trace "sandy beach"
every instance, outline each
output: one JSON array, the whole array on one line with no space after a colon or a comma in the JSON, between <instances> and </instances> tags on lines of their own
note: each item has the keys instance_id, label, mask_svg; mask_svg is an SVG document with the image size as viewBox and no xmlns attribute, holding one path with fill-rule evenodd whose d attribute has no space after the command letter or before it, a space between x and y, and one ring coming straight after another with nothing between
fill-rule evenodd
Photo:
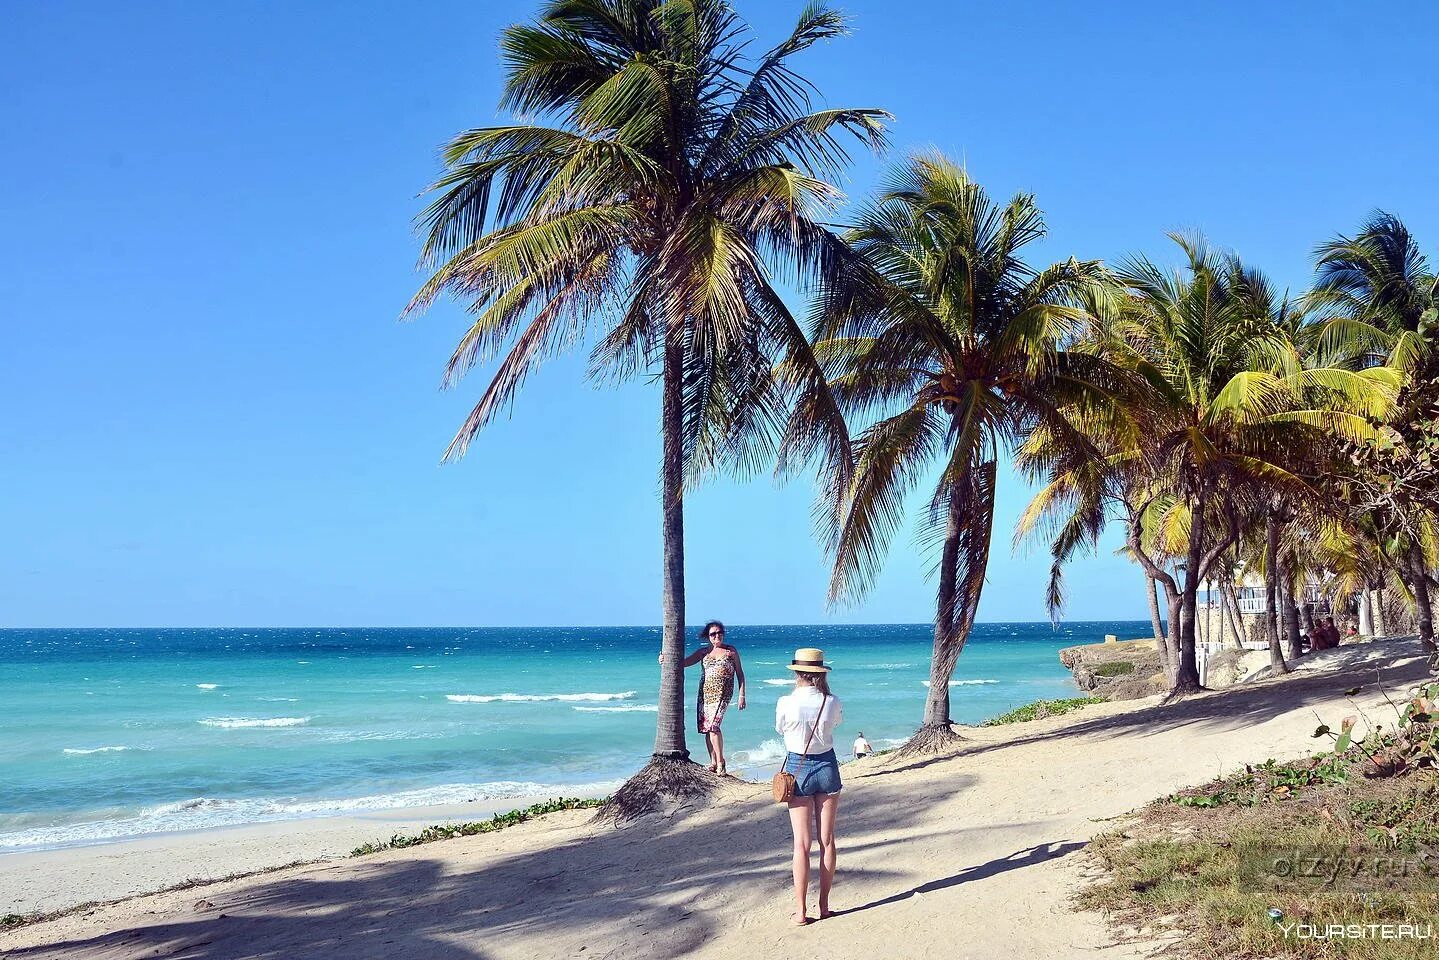
<instances>
[{"instance_id":1,"label":"sandy beach","mask_svg":"<svg viewBox=\"0 0 1439 960\"><path fill-rule=\"evenodd\" d=\"M1354 712L1345 688L1365 685L1353 703L1382 722L1385 699L1374 678L1378 668L1390 695L1425 676L1412 644L1384 643L1328 651L1292 675L1198 696L1168 707L1151 700L1097 705L1070 716L1000 727L965 729L972 742L958 755L905 764L882 756L846 767L836 917L798 930L787 923L788 826L761 784L737 784L705 809L676 810L620 829L592 824L587 811L557 814L494 834L302 866L188 890L138 897L0 934L7 958L261 957L312 958L757 957L798 950L824 957L923 957L939 948L954 957L1132 957L1145 953L1144 939L1116 938L1099 915L1072 911L1067 900L1085 879L1084 845L1110 819L1160 795L1250 762L1312 751L1316 718ZM54 898L63 890L112 890L117 897L157 876L161 860L193 858L176 868L228 872L276 858L337 855L354 840L407 825L378 816L359 821L272 825L227 835L186 836L10 860L6 888Z\"/></svg>"}]
</instances>

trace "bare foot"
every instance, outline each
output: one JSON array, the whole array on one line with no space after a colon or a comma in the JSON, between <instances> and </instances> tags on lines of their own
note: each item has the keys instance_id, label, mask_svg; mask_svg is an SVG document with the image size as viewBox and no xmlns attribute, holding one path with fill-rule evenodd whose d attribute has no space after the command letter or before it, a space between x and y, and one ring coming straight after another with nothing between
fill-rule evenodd
<instances>
[{"instance_id":1,"label":"bare foot","mask_svg":"<svg viewBox=\"0 0 1439 960\"><path fill-rule=\"evenodd\" d=\"M820 920L827 919L833 916L834 914L831 910L826 907L820 907L818 919Z\"/></svg>"},{"instance_id":2,"label":"bare foot","mask_svg":"<svg viewBox=\"0 0 1439 960\"><path fill-rule=\"evenodd\" d=\"M714 763L710 763L707 768L709 772L717 772L717 765Z\"/></svg>"},{"instance_id":3,"label":"bare foot","mask_svg":"<svg viewBox=\"0 0 1439 960\"><path fill-rule=\"evenodd\" d=\"M720 775L727 775L727 770L725 764L719 764L717 771Z\"/></svg>"},{"instance_id":4,"label":"bare foot","mask_svg":"<svg viewBox=\"0 0 1439 960\"><path fill-rule=\"evenodd\" d=\"M791 914L790 918L792 923L800 926L807 925L810 921L810 919L802 913L796 912Z\"/></svg>"}]
</instances>

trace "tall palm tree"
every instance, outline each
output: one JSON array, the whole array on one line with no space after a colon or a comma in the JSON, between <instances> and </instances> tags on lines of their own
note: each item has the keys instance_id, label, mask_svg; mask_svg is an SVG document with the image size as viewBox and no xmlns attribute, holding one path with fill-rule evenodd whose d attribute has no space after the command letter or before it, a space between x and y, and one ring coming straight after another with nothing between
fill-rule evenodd
<instances>
[{"instance_id":1,"label":"tall palm tree","mask_svg":"<svg viewBox=\"0 0 1439 960\"><path fill-rule=\"evenodd\" d=\"M857 598L873 583L892 535L902 520L904 498L930 466L939 468L920 538L937 550L938 591L928 695L921 728L903 749L908 752L938 750L958 738L951 729L949 681L973 625L990 549L998 459L1039 423L1063 429L1058 407L1096 389L1111 372L1097 357L1070 354L1065 348L1082 334L1090 318L1080 306L1087 289L1105 279L1099 263L1071 260L1034 270L1021 259L1025 247L1045 234L1045 223L1031 196L1022 194L999 206L958 166L939 154L924 154L896 167L879 197L860 210L845 238L868 267L849 270L826 285L819 302L821 338L815 348L831 377L831 387L842 408L852 416L878 418L857 438L855 469L842 499L833 538L832 599Z\"/></svg>"},{"instance_id":2,"label":"tall palm tree","mask_svg":"<svg viewBox=\"0 0 1439 960\"><path fill-rule=\"evenodd\" d=\"M545 357L595 336L592 369L622 377L656 369L661 377L663 649L656 742L651 763L615 795L613 811L624 816L651 809L661 794L689 795L705 781L688 759L683 722L684 587L683 492L702 473L723 463L751 464L777 449L791 463L823 446L834 464L848 464L849 448L842 420L826 394L803 331L772 285L774 270L805 279L849 255L817 218L842 199L830 182L847 160L841 136L879 150L888 114L874 109L814 109L811 84L790 66L795 54L846 31L843 17L819 4L807 5L791 35L754 60L747 53L749 30L724 0L552 0L532 23L510 27L500 39L507 80L500 108L520 117L517 122L468 130L444 149L445 172L431 188L438 195L423 214L423 266L433 271L406 311L421 310L446 293L467 304L474 319L449 361L444 382L452 385L478 362L505 351L492 380L445 454L461 457L476 434L508 405L528 375ZM787 428L783 422L784 390L807 386L805 407ZM782 361L788 381L772 375Z\"/></svg>"},{"instance_id":3,"label":"tall palm tree","mask_svg":"<svg viewBox=\"0 0 1439 960\"><path fill-rule=\"evenodd\" d=\"M1435 350L1439 327L1439 275L1431 269L1417 242L1401 219L1379 211L1352 237L1340 236L1317 249L1317 276L1312 298L1322 316L1325 347L1359 366L1385 362L1407 375L1410 399L1393 425L1404 446L1425 439L1415 430L1426 417L1418 411L1439 391L1439 350ZM1420 639L1439 663L1434 630L1433 575L1435 511L1439 490L1431 490L1416 502L1397 486L1374 510L1364 509L1367 516L1382 518L1392 547L1393 561L1415 601Z\"/></svg>"}]
</instances>

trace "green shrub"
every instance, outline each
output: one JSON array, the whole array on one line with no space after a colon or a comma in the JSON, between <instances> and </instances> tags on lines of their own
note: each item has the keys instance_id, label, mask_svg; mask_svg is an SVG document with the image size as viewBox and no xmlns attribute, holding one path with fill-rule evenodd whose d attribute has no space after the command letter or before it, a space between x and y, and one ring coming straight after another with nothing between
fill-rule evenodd
<instances>
[{"instance_id":1,"label":"green shrub","mask_svg":"<svg viewBox=\"0 0 1439 960\"><path fill-rule=\"evenodd\" d=\"M1134 674L1136 665L1128 661L1112 661L1100 665L1092 671L1096 677L1113 677Z\"/></svg>"},{"instance_id":2,"label":"green shrub","mask_svg":"<svg viewBox=\"0 0 1439 960\"><path fill-rule=\"evenodd\" d=\"M983 726L990 726L1014 723L1061 715L1088 705L1107 702L1105 698L1089 696L1069 699L1041 700L1022 706L1003 714L983 721Z\"/></svg>"},{"instance_id":3,"label":"green shrub","mask_svg":"<svg viewBox=\"0 0 1439 960\"><path fill-rule=\"evenodd\" d=\"M433 825L412 836L396 834L387 840L366 843L352 850L350 856L357 857L385 850L403 848L461 836L468 836L496 831L550 813L568 810L598 807L605 803L606 799L557 798L553 800L504 813L497 813L487 820L450 824Z\"/></svg>"}]
</instances>

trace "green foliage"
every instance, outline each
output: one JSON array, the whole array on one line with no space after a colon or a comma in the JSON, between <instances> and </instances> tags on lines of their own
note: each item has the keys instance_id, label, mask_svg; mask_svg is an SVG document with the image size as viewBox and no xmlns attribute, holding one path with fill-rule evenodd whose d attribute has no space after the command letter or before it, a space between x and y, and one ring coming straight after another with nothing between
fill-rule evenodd
<instances>
[{"instance_id":1,"label":"green foliage","mask_svg":"<svg viewBox=\"0 0 1439 960\"><path fill-rule=\"evenodd\" d=\"M1363 824L1367 838L1375 844L1405 851L1413 851L1439 846L1439 785L1428 783L1410 786L1402 792L1392 796L1364 797L1349 802L1348 811L1352 819Z\"/></svg>"},{"instance_id":2,"label":"green foliage","mask_svg":"<svg viewBox=\"0 0 1439 960\"><path fill-rule=\"evenodd\" d=\"M1108 702L1103 697L1090 697L1064 699L1041 700L1020 707L984 721L982 726L994 726L1027 721L1065 714L1088 705Z\"/></svg>"},{"instance_id":3,"label":"green foliage","mask_svg":"<svg viewBox=\"0 0 1439 960\"><path fill-rule=\"evenodd\" d=\"M1327 736L1335 739L1335 756L1349 756L1353 750L1367 760L1366 775L1374 777L1396 776L1414 768L1439 768L1439 725L1435 722L1436 702L1439 698L1439 681L1420 685L1402 708L1394 707L1398 718L1395 731L1389 732L1377 727L1361 742L1353 742L1352 731L1357 719L1352 716L1343 719L1340 733L1336 734L1328 725L1320 723L1312 737L1319 738Z\"/></svg>"},{"instance_id":4,"label":"green foliage","mask_svg":"<svg viewBox=\"0 0 1439 960\"><path fill-rule=\"evenodd\" d=\"M11 913L0 917L0 929L22 925L28 922L30 918L25 915Z\"/></svg>"},{"instance_id":5,"label":"green foliage","mask_svg":"<svg viewBox=\"0 0 1439 960\"><path fill-rule=\"evenodd\" d=\"M1433 941L1368 938L1320 941L1284 935L1282 924L1439 923L1439 892L1434 871L1424 866L1426 850L1439 841L1439 784L1426 772L1407 779L1376 779L1350 775L1360 763L1355 753L1344 770L1345 758L1328 755L1286 764L1271 761L1227 779L1231 792L1256 797L1261 786L1272 786L1264 800L1248 803L1217 799L1218 791L1193 793L1194 801L1175 807L1174 798L1147 806L1121 828L1095 837L1089 848L1104 866L1104 876L1079 894L1080 905L1105 911L1117 925L1158 933L1171 945L1166 954L1198 960L1339 957L1370 960L1428 957ZM1393 871L1394 857L1405 857L1410 872ZM1329 867L1315 868L1313 857L1328 857Z\"/></svg>"},{"instance_id":6,"label":"green foliage","mask_svg":"<svg viewBox=\"0 0 1439 960\"><path fill-rule=\"evenodd\" d=\"M487 820L450 824L433 825L412 836L396 834L387 840L367 843L353 849L350 855L356 857L390 849L398 849L461 836L469 836L497 831L546 814L567 810L595 808L604 805L605 799L559 798L525 808L496 814Z\"/></svg>"},{"instance_id":7,"label":"green foliage","mask_svg":"<svg viewBox=\"0 0 1439 960\"><path fill-rule=\"evenodd\" d=\"M1352 774L1353 761L1348 757L1329 754L1321 754L1307 760L1281 763L1272 758L1259 765L1247 765L1243 771L1198 787L1190 788L1166 797L1168 803L1197 808L1211 808L1229 805L1248 806L1290 800L1301 790L1312 786L1347 783Z\"/></svg>"},{"instance_id":8,"label":"green foliage","mask_svg":"<svg viewBox=\"0 0 1439 960\"><path fill-rule=\"evenodd\" d=\"M1098 666L1091 672L1098 677L1113 677L1134 674L1136 665L1128 661L1111 661Z\"/></svg>"}]
</instances>

